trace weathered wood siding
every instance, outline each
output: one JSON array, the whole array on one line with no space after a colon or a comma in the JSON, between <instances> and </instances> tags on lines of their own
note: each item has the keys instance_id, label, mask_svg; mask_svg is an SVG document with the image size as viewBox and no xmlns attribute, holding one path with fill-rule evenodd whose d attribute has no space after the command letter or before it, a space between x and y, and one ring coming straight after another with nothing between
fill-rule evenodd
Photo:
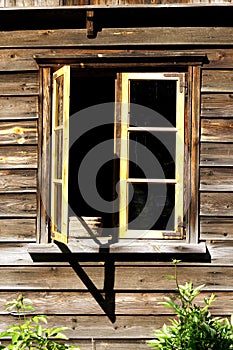
<instances>
[{"instance_id":1,"label":"weathered wood siding","mask_svg":"<svg viewBox=\"0 0 233 350\"><path fill-rule=\"evenodd\" d=\"M37 185L38 158L40 153L38 146L39 111L40 103L39 70L33 56L37 54L67 54L106 53L109 45L119 53L126 54L130 43L131 53L138 52L144 43L152 53L154 44L158 53L171 46L172 51L187 52L206 53L210 62L202 67L200 126L201 124L200 155L200 208L199 215L201 240L206 240L212 259L212 263L181 263L180 272L181 283L191 279L196 284L207 284L199 299L213 292L218 296L210 311L217 315L228 316L232 313L233 285L232 275L233 261L233 136L233 50L232 45L233 27L210 28L206 27L180 28L155 27L150 28L117 28L104 28L95 39L87 39L85 29L66 29L15 31L0 32L0 240L1 244L0 265L1 278L0 283L0 331L12 322L12 317L4 312L4 304L16 296L20 290L34 302L37 312L47 314L52 325L65 325L71 328L68 333L72 342L80 344L82 350L114 350L147 349L145 341L151 337L153 329L161 326L170 312L159 304L164 295L174 295L174 282L166 280L162 276L173 274L173 268L170 263L132 263L116 263L115 280L116 304L116 321L113 325L71 267L65 263L33 263L27 251L27 243L36 241L37 198L40 194ZM74 5L82 2L71 1L52 1L47 0L15 1L0 0L0 6L45 6ZM104 283L104 268L103 263L89 263L81 265L99 290L103 293Z\"/></svg>"},{"instance_id":2,"label":"weathered wood siding","mask_svg":"<svg viewBox=\"0 0 233 350\"><path fill-rule=\"evenodd\" d=\"M232 0L184 0L173 1L171 0L0 0L0 7L49 7L64 6L97 5L95 6L102 5L112 6L121 5L136 5L134 4L143 5L150 5L148 4L157 5L167 5L176 3L177 4L212 4L210 3L217 4L215 3L221 4L226 3L228 4L232 2Z\"/></svg>"}]
</instances>

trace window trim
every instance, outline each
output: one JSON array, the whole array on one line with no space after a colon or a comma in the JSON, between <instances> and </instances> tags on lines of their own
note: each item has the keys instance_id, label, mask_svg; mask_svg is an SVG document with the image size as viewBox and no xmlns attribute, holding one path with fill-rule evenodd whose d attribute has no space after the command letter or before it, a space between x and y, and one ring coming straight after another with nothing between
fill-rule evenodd
<instances>
[{"instance_id":1,"label":"window trim","mask_svg":"<svg viewBox=\"0 0 233 350\"><path fill-rule=\"evenodd\" d=\"M51 95L51 71L58 68L61 62L65 64L71 64L71 67L77 67L81 70L80 62L84 62L86 67L95 67L95 63L98 62L96 69L101 68L107 68L111 69L119 66L124 69L129 69L131 60L130 55L122 56L115 54L111 55L73 55L66 56L42 55L34 56L40 68L42 103L41 108L40 129L41 133L40 138L41 151L39 155L39 178L38 180L41 197L39 201L39 205L37 225L37 243L49 243L49 235L50 229L49 224L50 218L50 212L47 194L49 183L47 172L50 167L50 160L47 158L50 152L50 147L48 143L50 128L48 123L51 118L51 105L50 101ZM189 164L191 180L191 200L188 220L189 224L186 229L186 240L177 242L168 242L183 246L183 243L198 243L198 163L199 151L198 147L199 133L200 99L200 90L201 68L202 64L208 62L206 54L183 53L153 54L149 57L139 53L133 57L134 67L137 60L139 68L142 64L144 68L149 67L149 70L153 69L158 70L162 67L169 70L175 65L176 69L182 69L188 72L188 111L187 113L190 117L190 124L192 124L192 129L189 124L191 138L190 139L190 146L192 149L192 164ZM194 214L190 217L190 211ZM155 245L159 242L153 241ZM152 243L148 239L148 244ZM129 249L130 253L134 252Z\"/></svg>"}]
</instances>

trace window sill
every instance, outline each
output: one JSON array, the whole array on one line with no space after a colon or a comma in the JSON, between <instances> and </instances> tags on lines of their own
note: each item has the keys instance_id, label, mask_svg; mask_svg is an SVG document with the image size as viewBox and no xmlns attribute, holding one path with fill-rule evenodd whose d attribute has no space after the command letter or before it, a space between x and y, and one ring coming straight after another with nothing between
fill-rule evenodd
<instances>
[{"instance_id":1,"label":"window sill","mask_svg":"<svg viewBox=\"0 0 233 350\"><path fill-rule=\"evenodd\" d=\"M100 246L91 240L80 240L80 241L66 245L61 243L39 244L34 244L32 243L28 245L28 252L34 262L67 262L75 260L80 262L107 261L158 261L165 262L170 261L173 259L179 259L185 262L210 262L211 258L208 250L204 242L196 244L189 244L185 242L160 242L151 240L134 242L129 241L127 245L125 241L123 245L121 242L108 246L104 244Z\"/></svg>"}]
</instances>

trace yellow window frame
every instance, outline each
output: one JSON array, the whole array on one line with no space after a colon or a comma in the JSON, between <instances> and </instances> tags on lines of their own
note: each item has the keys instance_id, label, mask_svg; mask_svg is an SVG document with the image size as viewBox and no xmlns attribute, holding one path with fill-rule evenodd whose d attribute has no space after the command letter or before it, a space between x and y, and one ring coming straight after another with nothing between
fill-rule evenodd
<instances>
[{"instance_id":1,"label":"yellow window frame","mask_svg":"<svg viewBox=\"0 0 233 350\"><path fill-rule=\"evenodd\" d=\"M65 243L68 241L68 173L69 151L69 110L70 88L70 66L64 66L53 73L53 83L52 106L52 150L51 173L51 235L52 239Z\"/></svg>"},{"instance_id":2,"label":"yellow window frame","mask_svg":"<svg viewBox=\"0 0 233 350\"><path fill-rule=\"evenodd\" d=\"M120 97L121 95L121 113L119 125L120 129L120 159L120 180L119 203L119 238L146 238L159 239L170 238L183 239L183 234L182 225L184 213L183 214L184 197L183 199L184 191L184 117L185 95L185 89L183 89L183 84L185 80L185 73L119 73L118 78L121 83L119 87L121 90ZM176 81L176 126L175 130L177 137L176 136L175 175L175 179L164 179L165 183L175 183L175 212L174 219L175 225L174 232L169 232L157 230L128 230L128 197L127 188L128 183L133 181L140 182L138 179L129 179L129 131L132 129L129 125L130 103L130 80L172 80ZM150 128L143 128L143 131L163 131L158 128L148 127ZM146 179L146 182L151 183L159 183L160 179ZM141 179L141 183L145 182L145 179Z\"/></svg>"}]
</instances>

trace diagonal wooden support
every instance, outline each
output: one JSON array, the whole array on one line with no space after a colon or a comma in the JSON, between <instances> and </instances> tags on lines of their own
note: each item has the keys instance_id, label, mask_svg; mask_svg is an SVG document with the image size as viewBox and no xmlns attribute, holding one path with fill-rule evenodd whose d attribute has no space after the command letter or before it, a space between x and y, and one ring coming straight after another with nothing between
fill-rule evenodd
<instances>
[{"instance_id":1,"label":"diagonal wooden support","mask_svg":"<svg viewBox=\"0 0 233 350\"><path fill-rule=\"evenodd\" d=\"M108 317L113 324L116 320L115 311L115 295L114 288L115 272L115 268L114 261L105 261L104 270L104 287L105 299L103 296L83 269L80 265L76 259L74 259L73 255L68 246L59 242L55 242L63 254L65 254L67 261L84 284L88 290L102 309ZM108 249L107 247L102 249Z\"/></svg>"}]
</instances>

